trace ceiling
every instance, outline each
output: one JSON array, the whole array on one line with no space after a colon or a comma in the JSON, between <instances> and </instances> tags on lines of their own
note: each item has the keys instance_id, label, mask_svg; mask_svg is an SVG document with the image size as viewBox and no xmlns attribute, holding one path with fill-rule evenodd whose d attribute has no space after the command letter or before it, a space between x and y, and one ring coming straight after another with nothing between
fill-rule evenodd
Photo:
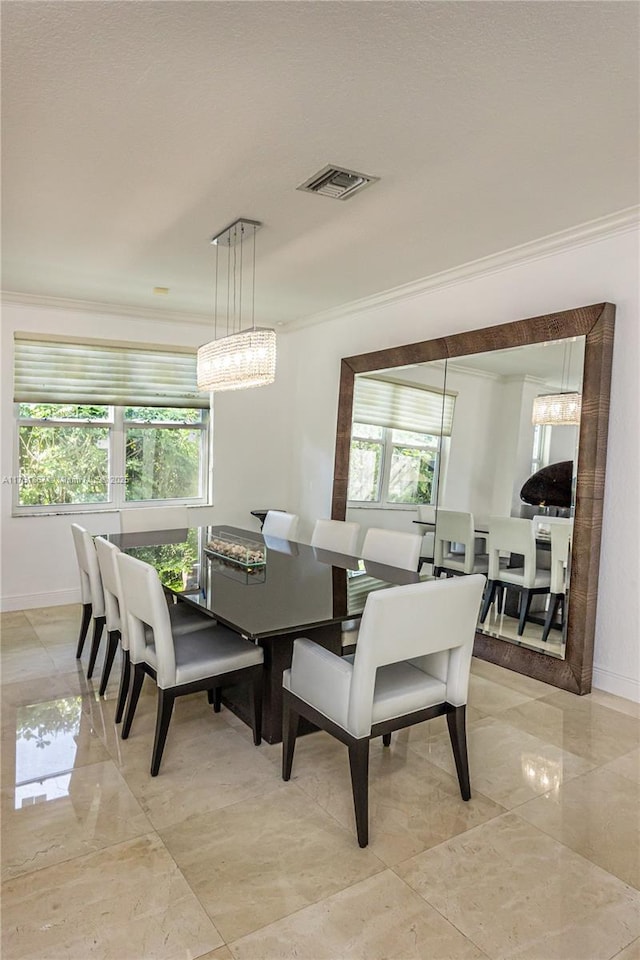
<instances>
[{"instance_id":1,"label":"ceiling","mask_svg":"<svg viewBox=\"0 0 640 960\"><path fill-rule=\"evenodd\" d=\"M442 370L443 385L447 375L446 371L467 372L499 378L528 378L562 391L581 389L584 360L585 338L580 336L565 339L531 344L454 358L448 361L440 360L386 369L373 374L410 381L414 373L419 383L421 370L436 367ZM359 374L356 376L371 376L372 374Z\"/></svg>"},{"instance_id":2,"label":"ceiling","mask_svg":"<svg viewBox=\"0 0 640 960\"><path fill-rule=\"evenodd\" d=\"M257 238L256 320L269 325L297 320L632 206L638 202L638 4L623 2L334 2L328 0L289 2L163 2L24 2L3 3L3 213L3 290L207 316L211 315L215 258L208 239L239 216L264 221ZM381 178L379 182L344 202L297 192L297 186L329 162ZM153 296L157 286L170 288L168 296Z\"/></svg>"}]
</instances>

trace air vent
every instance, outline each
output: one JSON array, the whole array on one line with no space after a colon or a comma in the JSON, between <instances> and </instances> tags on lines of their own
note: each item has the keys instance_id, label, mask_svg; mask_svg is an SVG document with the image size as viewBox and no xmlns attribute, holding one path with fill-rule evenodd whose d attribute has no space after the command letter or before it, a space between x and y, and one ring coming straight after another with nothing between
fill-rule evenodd
<instances>
[{"instance_id":1,"label":"air vent","mask_svg":"<svg viewBox=\"0 0 640 960\"><path fill-rule=\"evenodd\" d=\"M315 174L296 189L335 199L346 200L372 183L376 182L380 178L369 176L350 170L329 165Z\"/></svg>"}]
</instances>

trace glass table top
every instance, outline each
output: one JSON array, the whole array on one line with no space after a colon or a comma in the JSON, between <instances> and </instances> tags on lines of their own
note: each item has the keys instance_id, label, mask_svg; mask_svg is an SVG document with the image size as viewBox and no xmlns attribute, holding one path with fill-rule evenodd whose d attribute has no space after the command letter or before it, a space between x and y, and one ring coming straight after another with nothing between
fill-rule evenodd
<instances>
[{"instance_id":1,"label":"glass table top","mask_svg":"<svg viewBox=\"0 0 640 960\"><path fill-rule=\"evenodd\" d=\"M125 552L155 566L164 586L232 628L253 639L287 633L359 617L369 592L395 585L419 582L422 578L417 573L317 549L305 544L279 540L229 526L109 535L108 539ZM219 544L224 541L241 547L237 558L221 555ZM209 547L214 541L219 549Z\"/></svg>"}]
</instances>

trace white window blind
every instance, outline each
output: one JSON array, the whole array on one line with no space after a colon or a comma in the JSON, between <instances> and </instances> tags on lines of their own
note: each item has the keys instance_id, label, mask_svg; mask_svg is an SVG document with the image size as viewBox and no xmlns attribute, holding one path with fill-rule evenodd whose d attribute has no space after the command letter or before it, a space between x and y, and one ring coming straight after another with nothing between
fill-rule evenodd
<instances>
[{"instance_id":1,"label":"white window blind","mask_svg":"<svg viewBox=\"0 0 640 960\"><path fill-rule=\"evenodd\" d=\"M209 408L209 395L198 391L196 383L196 354L166 347L143 347L136 345L111 345L100 342L71 342L15 334L14 347L14 401L23 403L94 404L104 405Z\"/></svg>"},{"instance_id":2,"label":"white window blind","mask_svg":"<svg viewBox=\"0 0 640 960\"><path fill-rule=\"evenodd\" d=\"M445 437L451 435L455 402L455 395L419 386L412 386L398 382L369 377L357 377L355 381L353 419L356 422Z\"/></svg>"}]
</instances>

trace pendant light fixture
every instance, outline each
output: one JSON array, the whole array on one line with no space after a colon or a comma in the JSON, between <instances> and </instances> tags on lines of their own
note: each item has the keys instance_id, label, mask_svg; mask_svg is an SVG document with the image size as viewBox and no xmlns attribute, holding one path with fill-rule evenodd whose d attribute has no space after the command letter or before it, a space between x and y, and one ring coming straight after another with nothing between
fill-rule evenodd
<instances>
[{"instance_id":1,"label":"pendant light fixture","mask_svg":"<svg viewBox=\"0 0 640 960\"><path fill-rule=\"evenodd\" d=\"M564 393L541 395L534 399L532 421L533 425L576 425L580 424L581 406L581 394L575 393Z\"/></svg>"},{"instance_id":2,"label":"pendant light fixture","mask_svg":"<svg viewBox=\"0 0 640 960\"><path fill-rule=\"evenodd\" d=\"M199 348L197 355L197 388L210 392L243 389L269 384L275 381L276 353L276 338L274 329L255 326L255 235L262 223L239 218L211 239L216 248L214 317L214 340ZM226 309L219 310L219 287L221 282L226 285ZM223 312L225 335L218 337L218 320ZM251 270L244 268L248 250L251 258ZM251 325L243 329L246 316L250 317ZM221 247L226 256L220 257Z\"/></svg>"},{"instance_id":3,"label":"pendant light fixture","mask_svg":"<svg viewBox=\"0 0 640 960\"><path fill-rule=\"evenodd\" d=\"M569 425L580 425L582 395L578 392L568 390L571 373L571 357L573 337L567 345L565 341L564 349L561 392L551 394L541 395L535 398L533 403L532 420L532 425L548 425L552 426Z\"/></svg>"}]
</instances>

